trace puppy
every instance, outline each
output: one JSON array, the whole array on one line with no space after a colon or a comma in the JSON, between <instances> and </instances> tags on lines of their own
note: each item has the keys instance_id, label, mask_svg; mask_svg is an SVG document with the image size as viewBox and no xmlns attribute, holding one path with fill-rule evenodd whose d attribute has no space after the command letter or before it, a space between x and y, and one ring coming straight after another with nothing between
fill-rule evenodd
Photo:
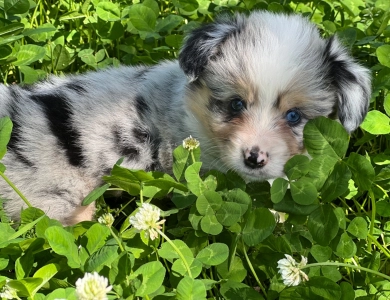
<instances>
[{"instance_id":1,"label":"puppy","mask_svg":"<svg viewBox=\"0 0 390 300\"><path fill-rule=\"evenodd\" d=\"M282 176L284 164L292 155L304 152L302 132L307 121L320 116L333 116L339 119L348 132L355 130L365 117L369 105L370 91L370 72L355 62L336 38L322 39L314 25L298 15L281 15L265 12L255 12L247 16L238 14L232 17L220 17L217 21L194 30L187 38L177 61L164 62L152 67L120 67L75 76L53 77L31 86L0 86L0 111L2 116L9 116L15 125L4 161L7 175L34 206L41 208L51 217L68 224L92 219L94 206L80 207L84 197L101 183L101 177L107 174L117 160L124 156L123 166L134 169L171 171L172 150L190 135L200 140L203 153L202 159L208 169L235 170L248 181L260 181ZM6 199L5 210L12 219L17 219L23 204L16 193L4 182L0 182L1 196Z\"/></svg>"}]
</instances>

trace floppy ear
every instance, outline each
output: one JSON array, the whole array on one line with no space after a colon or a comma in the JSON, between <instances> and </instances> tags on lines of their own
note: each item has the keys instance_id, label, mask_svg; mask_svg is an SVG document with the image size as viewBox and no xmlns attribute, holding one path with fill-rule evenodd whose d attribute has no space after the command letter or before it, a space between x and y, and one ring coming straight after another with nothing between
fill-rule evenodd
<instances>
[{"instance_id":1,"label":"floppy ear","mask_svg":"<svg viewBox=\"0 0 390 300\"><path fill-rule=\"evenodd\" d=\"M371 87L371 79L370 72L367 68L363 67L354 61L353 59L335 36L332 36L327 42L327 46L325 52L325 63L327 66L327 73L330 78L331 83L336 90L337 95L338 113L338 118L348 132L354 131L361 123L364 119L367 113L370 101Z\"/></svg>"},{"instance_id":2,"label":"floppy ear","mask_svg":"<svg viewBox=\"0 0 390 300\"><path fill-rule=\"evenodd\" d=\"M210 59L218 55L219 48L223 43L230 36L239 32L241 27L242 19L238 14L232 17L224 16L220 17L214 22L200 27L192 31L187 37L179 55L179 60L180 66L188 78L190 82L195 81L201 74L207 65Z\"/></svg>"}]
</instances>

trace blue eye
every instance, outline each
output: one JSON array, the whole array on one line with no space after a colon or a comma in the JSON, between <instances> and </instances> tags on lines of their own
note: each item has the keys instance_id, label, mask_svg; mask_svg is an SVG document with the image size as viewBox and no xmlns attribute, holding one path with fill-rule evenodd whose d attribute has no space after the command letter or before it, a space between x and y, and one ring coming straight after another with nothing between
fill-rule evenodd
<instances>
[{"instance_id":1,"label":"blue eye","mask_svg":"<svg viewBox=\"0 0 390 300\"><path fill-rule=\"evenodd\" d=\"M236 98L231 101L231 107L234 112L239 112L245 108L245 105L243 100L239 98Z\"/></svg>"},{"instance_id":2,"label":"blue eye","mask_svg":"<svg viewBox=\"0 0 390 300\"><path fill-rule=\"evenodd\" d=\"M301 119L301 117L300 113L296 109L292 109L287 112L286 117L287 121L292 125L295 125L299 123Z\"/></svg>"}]
</instances>

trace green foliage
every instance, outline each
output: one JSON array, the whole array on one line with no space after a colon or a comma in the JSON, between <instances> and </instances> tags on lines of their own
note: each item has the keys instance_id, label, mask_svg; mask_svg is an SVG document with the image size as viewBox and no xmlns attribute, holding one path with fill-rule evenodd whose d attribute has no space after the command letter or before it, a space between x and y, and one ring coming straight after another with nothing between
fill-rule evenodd
<instances>
[{"instance_id":1,"label":"green foliage","mask_svg":"<svg viewBox=\"0 0 390 300\"><path fill-rule=\"evenodd\" d=\"M5 0L0 3L0 75L4 83L32 83L50 74L74 73L124 64L153 64L163 59L175 59L185 32L213 19L219 12L264 9L277 12L295 12L304 14L317 24L325 37L336 33L360 62L371 69L373 80L371 110L359 130L350 137L338 122L322 118L310 121L304 129L304 143L310 158L301 154L290 159L285 166L286 177L274 180L271 187L268 183L246 183L236 173L201 172L200 149L195 149L192 154L181 146L174 150L173 176L156 172L128 170L116 164L104 185L91 192L84 200L84 204L102 200L113 187L130 194L130 200L115 207L101 206L98 215L109 212L116 216L113 228L96 222L85 222L66 228L37 209L30 207L21 213L21 224L11 224L0 209L0 292L5 285L16 290L18 296L31 299L75 299L75 282L87 272L97 272L108 279L113 288L109 295L110 299L343 299L390 299L389 265L390 251L390 203L388 195L390 188L390 92L390 5L388 0L292 1L219 0L129 1L51 1ZM129 224L140 202L152 202L162 209L162 216L166 221L162 230L165 236L152 241ZM304 269L310 280L295 287L284 286L276 264L285 254L304 255L313 266ZM12 127L10 119L0 119L0 158L4 156ZM16 190L4 173L6 167L0 164L0 175ZM334 262L352 264L354 268L343 265L335 266ZM275 209L282 222L268 210Z\"/></svg>"},{"instance_id":2,"label":"green foliage","mask_svg":"<svg viewBox=\"0 0 390 300\"><path fill-rule=\"evenodd\" d=\"M0 285L15 289L19 297L34 299L51 299L60 295L75 297L75 281L85 273L97 271L108 279L113 288L109 294L111 298L206 299L206 294L213 299L263 299L269 297L283 299L353 299L353 295L361 294L372 295L379 293L379 299L387 299L390 295L386 288L389 282L385 280L388 267L387 233L390 229L389 221L366 211L364 204L357 201L365 198L368 189L370 205L379 209L387 199L382 199L376 204L374 191L375 171L368 159L354 152L347 156L345 146L349 139L347 135L340 135L340 124L329 119L321 118L308 122L304 131L305 144L312 159L299 155L290 159L284 168L288 179L276 179L272 185L236 183L238 175L231 172L227 174L213 172L201 175L198 161L178 159L174 161L176 170L182 170L187 180L179 182L169 176L160 173L131 170L115 165L110 176L104 178L109 183L98 188L87 196L88 200L100 198L110 184L157 206L166 208L161 215L168 221L163 230L167 233L153 241L131 226L129 220L134 214L134 204L110 211L124 217L119 232L110 226L87 221L65 229L34 207L22 211L20 228L16 232L9 223L1 223L0 254ZM309 258L311 264L308 282L295 287L285 287L277 268L277 262L283 254L298 253ZM326 161L327 174L311 172L320 156ZM279 223L269 207L287 213L285 222ZM315 130L322 137L315 142L306 141ZM385 236L384 245L375 238L381 234ZM171 193L174 210L165 197ZM348 266L363 270L359 273L351 271ZM351 189L351 182L358 184L358 190ZM358 266L343 263L351 260ZM314 179L324 184L313 184ZM7 136L5 128L0 134ZM262 293L257 292L253 287L258 287ZM11 276L8 270L15 270Z\"/></svg>"}]
</instances>

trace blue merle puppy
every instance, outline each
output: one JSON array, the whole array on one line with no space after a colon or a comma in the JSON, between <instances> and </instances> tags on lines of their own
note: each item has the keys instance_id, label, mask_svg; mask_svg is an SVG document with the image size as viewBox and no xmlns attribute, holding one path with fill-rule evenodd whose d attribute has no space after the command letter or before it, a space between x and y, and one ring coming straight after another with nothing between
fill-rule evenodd
<instances>
[{"instance_id":1,"label":"blue merle puppy","mask_svg":"<svg viewBox=\"0 0 390 300\"><path fill-rule=\"evenodd\" d=\"M2 116L10 116L15 126L3 163L7 166L7 174L34 206L41 208L51 217L58 219L66 225L93 218L94 206L80 206L84 197L101 183L101 176L106 174L119 158L124 157L123 166L135 169L171 171L171 151L190 135L200 140L203 152L203 160L206 166L224 171L233 169L248 181L272 179L283 175L283 166L292 155L304 152L302 133L305 122L319 116L330 116L339 119L348 132L355 130L365 117L369 105L370 91L370 72L354 61L336 37L322 39L316 27L300 16L255 12L247 16L238 14L232 17L221 17L217 21L194 30L187 38L177 61L164 62L152 67L120 67L75 76L53 77L31 86L0 86L0 111ZM15 192L4 183L0 182L1 197L7 200L4 208L11 218L17 219L23 204Z\"/></svg>"}]
</instances>

